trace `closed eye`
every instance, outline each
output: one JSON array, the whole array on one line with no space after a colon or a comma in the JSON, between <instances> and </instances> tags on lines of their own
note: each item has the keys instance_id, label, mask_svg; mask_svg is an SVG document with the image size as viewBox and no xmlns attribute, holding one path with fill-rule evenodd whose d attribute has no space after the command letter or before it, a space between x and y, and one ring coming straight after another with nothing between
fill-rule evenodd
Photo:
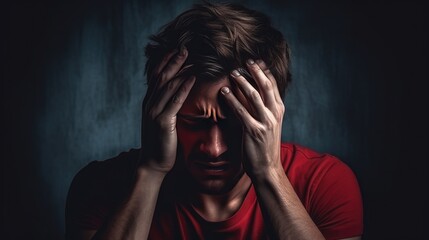
<instances>
[{"instance_id":1,"label":"closed eye","mask_svg":"<svg viewBox=\"0 0 429 240\"><path fill-rule=\"evenodd\" d=\"M240 127L239 124L239 120L234 117L218 119L216 123L213 119L209 118L199 117L194 117L182 115L178 115L178 122L180 125L188 130L193 131L197 131L209 129L212 126L216 124L222 128L228 129L229 128L235 128Z\"/></svg>"},{"instance_id":2,"label":"closed eye","mask_svg":"<svg viewBox=\"0 0 429 240\"><path fill-rule=\"evenodd\" d=\"M210 119L202 118L191 118L180 116L178 116L178 123L185 128L189 130L196 131L206 129L209 125L211 121Z\"/></svg>"}]
</instances>

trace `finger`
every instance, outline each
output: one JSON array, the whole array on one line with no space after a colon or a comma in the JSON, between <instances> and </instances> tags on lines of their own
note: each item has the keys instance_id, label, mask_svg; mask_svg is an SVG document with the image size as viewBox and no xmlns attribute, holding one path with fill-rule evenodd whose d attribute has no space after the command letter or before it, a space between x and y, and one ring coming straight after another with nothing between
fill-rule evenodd
<instances>
[{"instance_id":1,"label":"finger","mask_svg":"<svg viewBox=\"0 0 429 240\"><path fill-rule=\"evenodd\" d=\"M174 78L165 85L162 89L158 91L159 93L150 100L148 106L152 106L150 108L150 113L152 116L156 116L161 113L164 109L168 102L172 97L177 92L179 88L189 77L187 78L181 77L178 77Z\"/></svg>"},{"instance_id":2,"label":"finger","mask_svg":"<svg viewBox=\"0 0 429 240\"><path fill-rule=\"evenodd\" d=\"M159 88L163 87L164 84L169 81L178 73L185 61L188 55L188 52L186 48L183 48L180 52L170 59L167 64L160 73L158 77L159 84L158 87Z\"/></svg>"},{"instance_id":3,"label":"finger","mask_svg":"<svg viewBox=\"0 0 429 240\"><path fill-rule=\"evenodd\" d=\"M186 59L188 54L187 48L183 48L180 53L176 53L172 58L171 53L165 57L163 61L169 59L168 63L161 63L160 66L164 66L161 73L157 76L157 82L153 85L155 85L152 89L148 89L147 93L150 93L147 102L152 104L156 98L160 95L160 89L162 89L165 84L170 82L171 80L179 71L182 72L193 65L189 65L184 67L180 70ZM149 104L145 106L152 106Z\"/></svg>"},{"instance_id":4,"label":"finger","mask_svg":"<svg viewBox=\"0 0 429 240\"><path fill-rule=\"evenodd\" d=\"M162 114L164 114L167 116L176 116L178 112L182 106L185 101L195 82L195 76L192 76L191 78L181 84L180 88L178 89L176 93L171 99L165 108Z\"/></svg>"},{"instance_id":5,"label":"finger","mask_svg":"<svg viewBox=\"0 0 429 240\"><path fill-rule=\"evenodd\" d=\"M231 74L232 77L235 81L239 88L250 104L253 110L255 110L255 116L254 117L260 120L264 119L266 114L265 109L266 109L263 101L258 91L242 76L238 70L233 70Z\"/></svg>"},{"instance_id":6,"label":"finger","mask_svg":"<svg viewBox=\"0 0 429 240\"><path fill-rule=\"evenodd\" d=\"M156 67L149 78L148 87L146 93L146 95L143 102L143 108L147 108L149 102L152 102L153 96L157 96L158 94L156 90L157 89L159 89L159 76L161 72L173 56L174 56L178 53L178 49L176 49L166 54L161 61Z\"/></svg>"},{"instance_id":7,"label":"finger","mask_svg":"<svg viewBox=\"0 0 429 240\"><path fill-rule=\"evenodd\" d=\"M258 123L250 114L247 110L234 95L228 87L222 87L220 91L225 98L227 103L233 111L234 113L243 125L248 129L250 129L250 128Z\"/></svg>"},{"instance_id":8,"label":"finger","mask_svg":"<svg viewBox=\"0 0 429 240\"><path fill-rule=\"evenodd\" d=\"M273 75L271 71L263 60L259 59L260 60L256 60L256 62L271 82L273 86L274 91L276 99L279 102L283 102L281 97L280 94L278 87L277 82Z\"/></svg>"},{"instance_id":9,"label":"finger","mask_svg":"<svg viewBox=\"0 0 429 240\"><path fill-rule=\"evenodd\" d=\"M262 94L265 101L265 105L271 110L274 110L277 103L276 99L272 82L268 78L259 66L259 65L255 63L252 59L247 60L247 64L249 71L255 80L260 90L261 96Z\"/></svg>"},{"instance_id":10,"label":"finger","mask_svg":"<svg viewBox=\"0 0 429 240\"><path fill-rule=\"evenodd\" d=\"M158 76L170 60L172 57L178 53L178 49L175 49L175 50L171 52L166 55L155 69L153 72L153 73L152 77L156 77L154 78L155 80L157 75Z\"/></svg>"}]
</instances>

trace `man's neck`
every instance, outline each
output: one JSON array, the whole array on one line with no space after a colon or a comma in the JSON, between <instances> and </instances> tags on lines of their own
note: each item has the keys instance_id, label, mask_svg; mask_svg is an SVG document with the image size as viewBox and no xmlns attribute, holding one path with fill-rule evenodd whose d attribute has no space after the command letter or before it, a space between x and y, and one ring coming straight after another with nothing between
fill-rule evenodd
<instances>
[{"instance_id":1,"label":"man's neck","mask_svg":"<svg viewBox=\"0 0 429 240\"><path fill-rule=\"evenodd\" d=\"M202 193L196 193L192 202L191 203L196 212L207 221L216 222L222 221L227 219L239 210L251 185L251 181L247 174L244 173L243 175L234 187L228 192L224 194L217 195L213 195Z\"/></svg>"}]
</instances>

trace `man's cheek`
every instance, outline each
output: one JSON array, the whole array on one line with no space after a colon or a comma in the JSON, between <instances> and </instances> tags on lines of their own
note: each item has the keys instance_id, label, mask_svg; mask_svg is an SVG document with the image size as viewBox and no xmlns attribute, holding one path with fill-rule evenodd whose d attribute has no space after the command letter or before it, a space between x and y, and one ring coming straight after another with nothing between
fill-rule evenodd
<instances>
[{"instance_id":1,"label":"man's cheek","mask_svg":"<svg viewBox=\"0 0 429 240\"><path fill-rule=\"evenodd\" d=\"M197 140L198 136L194 133L190 131L185 130L184 128L178 125L177 127L178 141L179 145L182 149L185 158L187 158L191 151L193 147L193 146Z\"/></svg>"},{"instance_id":2,"label":"man's cheek","mask_svg":"<svg viewBox=\"0 0 429 240\"><path fill-rule=\"evenodd\" d=\"M242 127L241 123L237 120L228 123L228 127L225 129L228 148L229 152L236 157L241 153L242 135Z\"/></svg>"}]
</instances>

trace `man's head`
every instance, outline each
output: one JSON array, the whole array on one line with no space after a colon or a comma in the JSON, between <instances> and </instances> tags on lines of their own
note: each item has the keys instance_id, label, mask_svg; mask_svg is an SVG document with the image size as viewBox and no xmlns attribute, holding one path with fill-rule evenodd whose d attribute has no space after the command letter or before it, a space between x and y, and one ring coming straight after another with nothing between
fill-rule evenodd
<instances>
[{"instance_id":1,"label":"man's head","mask_svg":"<svg viewBox=\"0 0 429 240\"><path fill-rule=\"evenodd\" d=\"M188 56L181 74L196 76L196 82L188 97L178 114L177 121L177 133L180 153L178 157L200 190L209 193L221 193L229 191L238 181L244 172L241 159L241 126L237 120L230 112L218 94L221 86L229 86L234 89L229 78L230 72L234 69L240 68L248 80L253 81L245 69L245 62L250 58L264 60L277 82L280 94L283 98L287 86L290 81L288 47L281 33L272 27L268 17L262 14L237 5L225 4L221 5L206 3L202 5L196 5L191 9L183 13L163 28L161 32L151 38L153 42L147 45L146 52L148 59L146 70L149 88L150 90L157 79L152 77L154 70L166 54L184 47L188 50Z\"/></svg>"},{"instance_id":2,"label":"man's head","mask_svg":"<svg viewBox=\"0 0 429 240\"><path fill-rule=\"evenodd\" d=\"M234 69L245 66L245 61L250 58L264 60L275 77L281 96L284 97L285 91L291 79L291 75L289 71L289 48L281 33L272 27L269 18L263 14L238 5L228 4L216 4L207 3L196 5L178 16L174 20L163 27L160 33L151 37L152 42L146 46L146 55L148 59L146 66L147 79L149 80L155 68L166 54L175 49L188 48L189 54L185 66L192 65L186 72L197 77L197 81L214 81L228 75ZM154 83L148 82L149 86Z\"/></svg>"}]
</instances>

